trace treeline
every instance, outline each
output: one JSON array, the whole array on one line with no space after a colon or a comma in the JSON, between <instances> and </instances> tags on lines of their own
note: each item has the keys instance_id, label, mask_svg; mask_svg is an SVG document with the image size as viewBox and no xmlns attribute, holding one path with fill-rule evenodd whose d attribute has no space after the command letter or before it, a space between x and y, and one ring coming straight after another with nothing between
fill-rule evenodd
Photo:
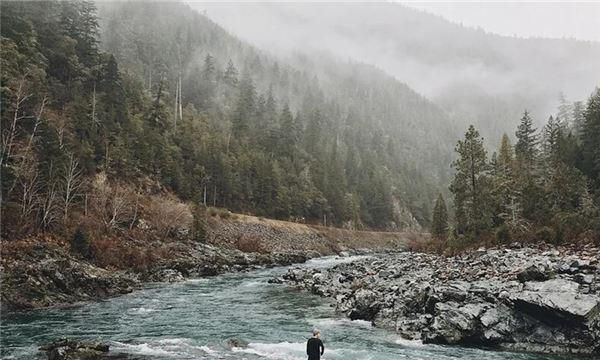
<instances>
[{"instance_id":1,"label":"treeline","mask_svg":"<svg viewBox=\"0 0 600 360\"><path fill-rule=\"evenodd\" d=\"M489 240L504 243L514 240L543 241L556 243L573 242L581 240L600 241L600 90L596 90L589 99L586 107L580 101L573 104L562 101L557 116L550 117L546 125L540 130L535 129L531 117L525 112L516 131L516 145L512 145L506 133L502 138L500 148L489 157L479 133L473 126L469 127L464 139L459 141L456 147L457 158L453 164L456 174L449 188L454 197L455 224L449 230L444 199L439 196L434 210L432 232L435 238L449 241L449 245L460 247Z\"/></svg>"},{"instance_id":2,"label":"treeline","mask_svg":"<svg viewBox=\"0 0 600 360\"><path fill-rule=\"evenodd\" d=\"M171 176L164 181L185 199L200 199L208 204L280 219L303 219L307 221L360 228L394 229L427 225L430 218L430 205L437 187L448 180L447 152L452 142L443 113L429 102L404 85L374 69L357 64L338 63L313 56L300 56L282 61L267 55L233 37L211 21L182 4L156 3L141 7L134 3L101 4L100 13L103 20L102 37L105 48L141 80L145 91L154 97L159 79L163 84L166 113L172 127L178 122L202 118L205 124L202 130L186 134L194 138L190 147L181 143L183 139L175 133L173 149L184 148L183 153L170 162L180 168L162 172Z\"/></svg>"},{"instance_id":3,"label":"treeline","mask_svg":"<svg viewBox=\"0 0 600 360\"><path fill-rule=\"evenodd\" d=\"M2 2L2 113L2 237L20 238L37 232L71 228L84 219L98 217L105 228L132 227L139 217L137 203L142 192L149 192L146 179L157 181L185 201L277 218L363 228L393 229L420 226L429 222L429 208L435 189L418 164L418 152L395 136L403 122L414 125L438 116L438 110L409 90L396 86L399 103L374 112L377 117L369 118L366 109L373 105L373 95L364 83L346 82L345 94L353 94L349 103L340 103L325 94L316 76L273 61L244 45L199 14L172 18L171 10L183 15L190 9L180 4L119 4L115 14L131 17L124 23L105 18L116 32L102 38L111 46L99 44L99 24L94 3L47 1L43 2ZM406 108L415 101L423 111ZM205 49L215 49L220 58Z\"/></svg>"}]
</instances>

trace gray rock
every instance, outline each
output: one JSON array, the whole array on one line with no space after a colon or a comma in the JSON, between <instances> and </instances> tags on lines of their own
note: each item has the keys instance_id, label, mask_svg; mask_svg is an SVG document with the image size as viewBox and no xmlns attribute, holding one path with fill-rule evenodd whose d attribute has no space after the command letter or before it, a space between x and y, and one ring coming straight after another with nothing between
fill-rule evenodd
<instances>
[{"instance_id":1,"label":"gray rock","mask_svg":"<svg viewBox=\"0 0 600 360\"><path fill-rule=\"evenodd\" d=\"M541 265L530 265L525 269L517 274L517 278L519 281L524 283L528 281L544 281L550 278L548 270L545 266Z\"/></svg>"},{"instance_id":2,"label":"gray rock","mask_svg":"<svg viewBox=\"0 0 600 360\"><path fill-rule=\"evenodd\" d=\"M579 284L574 282L562 279L555 279L540 283L527 283L524 291L509 295L509 300L513 302L515 307L520 311L535 318L539 318L540 320L559 324L563 322L578 325L584 325L589 321L596 321L600 312L600 301L597 297L578 293Z\"/></svg>"},{"instance_id":3,"label":"gray rock","mask_svg":"<svg viewBox=\"0 0 600 360\"><path fill-rule=\"evenodd\" d=\"M104 343L96 342L80 341L64 338L44 345L39 349L45 352L49 360L97 360L104 359L109 351L109 345Z\"/></svg>"},{"instance_id":4,"label":"gray rock","mask_svg":"<svg viewBox=\"0 0 600 360\"><path fill-rule=\"evenodd\" d=\"M334 299L336 303L336 310L344 313L352 319L370 320L375 326L393 329L404 338L421 340L430 343L460 344L488 346L526 351L600 354L600 328L598 287L598 274L593 260L579 262L579 260L595 259L600 251L590 247L583 256L578 250L546 248L516 247L476 251L453 257L443 257L430 254L410 253L379 254L376 259L362 260L320 270L318 274L305 270L295 273L292 269L284 278L285 282Z\"/></svg>"}]
</instances>

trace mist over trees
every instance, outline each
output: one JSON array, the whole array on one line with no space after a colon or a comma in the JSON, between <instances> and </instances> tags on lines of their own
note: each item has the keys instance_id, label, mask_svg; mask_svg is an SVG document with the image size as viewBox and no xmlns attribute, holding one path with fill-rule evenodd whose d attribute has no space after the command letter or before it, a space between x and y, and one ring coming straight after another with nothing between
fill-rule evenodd
<instances>
[{"instance_id":1,"label":"mist over trees","mask_svg":"<svg viewBox=\"0 0 600 360\"><path fill-rule=\"evenodd\" d=\"M314 53L326 51L340 58L350 58L377 66L431 99L446 111L456 126L453 133L457 138L469 124L475 125L490 146L495 147L503 133L512 133L524 108L531 112L538 126L542 126L548 115L553 112L560 101L560 92L569 101L584 99L592 92L600 76L600 47L599 43L565 39L522 38L502 36L452 23L445 19L396 2L328 3L247 3L241 7L234 3L192 3L232 32L277 54L299 51Z\"/></svg>"},{"instance_id":2,"label":"mist over trees","mask_svg":"<svg viewBox=\"0 0 600 360\"><path fill-rule=\"evenodd\" d=\"M109 228L117 224L121 213L134 213L118 182L151 177L186 201L265 216L356 228L399 229L420 227L429 223L431 203L450 172L443 168L446 138L443 111L404 85L369 65L321 61L317 67L311 58L278 61L233 37L207 18L178 3L150 3L142 7L134 3L100 3L100 18L92 2L48 2L6 2L2 4L3 85L2 96L3 155L2 159L4 231L10 238L63 227L69 220L70 214L97 210ZM433 131L427 140L418 140L419 123L428 123ZM96 174L106 174L107 186L91 186Z\"/></svg>"},{"instance_id":3,"label":"mist over trees","mask_svg":"<svg viewBox=\"0 0 600 360\"><path fill-rule=\"evenodd\" d=\"M473 125L452 153L459 125L453 122L453 115L377 67L308 51L278 57L247 44L183 3L153 2L142 5L134 2L2 2L2 158L2 237L19 238L42 232L69 232L91 216L104 230L133 228L139 220L141 193L170 194L178 200L152 198L155 223L164 238L183 215L178 201L194 204L195 208L216 207L273 218L358 229L399 230L431 230L436 239L455 241L488 236L504 226L509 237L550 227L553 239L571 239L594 227L598 207L600 128L597 92L586 102L561 101L557 114L540 130L526 111L514 136L502 136L498 152L490 156L490 146ZM579 231L561 224L571 222L579 224Z\"/></svg>"}]
</instances>

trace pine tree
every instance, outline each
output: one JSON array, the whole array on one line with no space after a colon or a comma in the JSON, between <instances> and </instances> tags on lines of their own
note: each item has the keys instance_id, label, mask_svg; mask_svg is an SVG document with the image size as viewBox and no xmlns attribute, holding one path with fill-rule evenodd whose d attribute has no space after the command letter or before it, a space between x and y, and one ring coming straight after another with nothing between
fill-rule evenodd
<instances>
[{"instance_id":1,"label":"pine tree","mask_svg":"<svg viewBox=\"0 0 600 360\"><path fill-rule=\"evenodd\" d=\"M517 142L515 146L515 154L522 167L529 171L532 170L533 164L537 155L537 147L538 137L536 134L536 130L533 126L533 122L527 111L525 111L516 132Z\"/></svg>"},{"instance_id":2,"label":"pine tree","mask_svg":"<svg viewBox=\"0 0 600 360\"><path fill-rule=\"evenodd\" d=\"M237 86L238 82L238 71L231 60L229 60L225 71L223 77L225 83L230 86L233 87Z\"/></svg>"},{"instance_id":3,"label":"pine tree","mask_svg":"<svg viewBox=\"0 0 600 360\"><path fill-rule=\"evenodd\" d=\"M596 89L588 101L585 113L585 121L582 130L582 146L583 160L582 169L592 182L594 186L595 195L600 197L600 89Z\"/></svg>"},{"instance_id":4,"label":"pine tree","mask_svg":"<svg viewBox=\"0 0 600 360\"><path fill-rule=\"evenodd\" d=\"M573 122L573 116L574 106L572 103L568 102L564 94L565 93L559 93L559 103L557 117L567 126L572 126Z\"/></svg>"},{"instance_id":5,"label":"pine tree","mask_svg":"<svg viewBox=\"0 0 600 360\"><path fill-rule=\"evenodd\" d=\"M239 85L239 93L236 108L232 120L232 131L235 138L240 139L246 132L249 128L250 124L252 124L255 113L256 101L256 91L254 83L249 74L245 74Z\"/></svg>"},{"instance_id":6,"label":"pine tree","mask_svg":"<svg viewBox=\"0 0 600 360\"><path fill-rule=\"evenodd\" d=\"M213 56L209 53L205 56L202 72L203 79L206 81L213 82L215 79L216 73L216 69L215 60Z\"/></svg>"},{"instance_id":7,"label":"pine tree","mask_svg":"<svg viewBox=\"0 0 600 360\"><path fill-rule=\"evenodd\" d=\"M548 216L544 198L545 198L540 171L538 164L539 160L539 154L538 145L539 137L536 132L537 130L533 127L532 120L527 111L525 111L516 132L517 142L515 146L515 187L518 195L517 202L520 206L522 215L526 220L538 221Z\"/></svg>"},{"instance_id":8,"label":"pine tree","mask_svg":"<svg viewBox=\"0 0 600 360\"><path fill-rule=\"evenodd\" d=\"M516 186L515 163L512 146L508 137L505 133L502 138L497 161L496 170L493 175L493 197L496 208L494 214L499 221L496 222L507 221L514 225L518 222L520 215L520 209L518 187Z\"/></svg>"},{"instance_id":9,"label":"pine tree","mask_svg":"<svg viewBox=\"0 0 600 360\"><path fill-rule=\"evenodd\" d=\"M513 149L510 140L507 134L503 134L499 151L498 152L498 157L497 159L498 163L499 171L505 174L508 174L512 172L513 160L514 162Z\"/></svg>"},{"instance_id":10,"label":"pine tree","mask_svg":"<svg viewBox=\"0 0 600 360\"><path fill-rule=\"evenodd\" d=\"M491 225L491 211L489 202L490 184L487 174L489 167L487 161L486 151L483 145L483 140L476 129L471 125L465 135L465 140L459 140L456 148L459 158L453 162L453 166L456 170L455 176L451 184L450 189L454 195L457 218L457 231L460 233L468 233L476 235L483 231L488 229ZM459 216L464 216L464 218L459 218Z\"/></svg>"},{"instance_id":11,"label":"pine tree","mask_svg":"<svg viewBox=\"0 0 600 360\"><path fill-rule=\"evenodd\" d=\"M441 193L437 197L434 207L432 216L432 220L431 231L433 238L439 240L445 240L447 236L448 230L448 219L447 210L446 206L445 201Z\"/></svg>"},{"instance_id":12,"label":"pine tree","mask_svg":"<svg viewBox=\"0 0 600 360\"><path fill-rule=\"evenodd\" d=\"M559 147L566 128L560 118L556 117L550 116L547 123L543 129L543 141L542 145L544 154L547 158L557 158L560 154L560 149Z\"/></svg>"},{"instance_id":13,"label":"pine tree","mask_svg":"<svg viewBox=\"0 0 600 360\"><path fill-rule=\"evenodd\" d=\"M577 101L573 103L573 127L572 125L574 135L579 142L581 141L582 132L585 122L585 107L581 101Z\"/></svg>"},{"instance_id":14,"label":"pine tree","mask_svg":"<svg viewBox=\"0 0 600 360\"><path fill-rule=\"evenodd\" d=\"M285 104L282 111L279 122L280 126L279 135L279 142L278 149L282 155L290 158L294 156L296 152L296 147L299 140L299 130L295 122L295 120L287 104Z\"/></svg>"}]
</instances>

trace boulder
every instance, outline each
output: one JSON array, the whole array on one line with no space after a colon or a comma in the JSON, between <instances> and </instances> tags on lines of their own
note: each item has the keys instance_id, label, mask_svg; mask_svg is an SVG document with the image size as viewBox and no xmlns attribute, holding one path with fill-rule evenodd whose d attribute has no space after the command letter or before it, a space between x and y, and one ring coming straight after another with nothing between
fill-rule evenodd
<instances>
[{"instance_id":1,"label":"boulder","mask_svg":"<svg viewBox=\"0 0 600 360\"><path fill-rule=\"evenodd\" d=\"M555 279L539 283L526 283L525 290L521 292L510 294L508 298L514 305L515 309L523 313L547 323L558 325L563 324L567 324L573 326L586 326L589 321L595 321L599 318L600 310L600 299L595 296L578 293L579 284L575 282L563 279Z\"/></svg>"},{"instance_id":2,"label":"boulder","mask_svg":"<svg viewBox=\"0 0 600 360\"><path fill-rule=\"evenodd\" d=\"M530 265L525 269L521 271L517 274L517 278L520 282L524 283L528 281L544 281L550 279L549 270L545 266L541 265Z\"/></svg>"},{"instance_id":3,"label":"boulder","mask_svg":"<svg viewBox=\"0 0 600 360\"><path fill-rule=\"evenodd\" d=\"M381 305L378 300L379 296L375 292L368 290L364 289L360 289L354 293L354 307L350 311L348 315L351 320L363 320L372 321L377 313L380 309Z\"/></svg>"},{"instance_id":4,"label":"boulder","mask_svg":"<svg viewBox=\"0 0 600 360\"><path fill-rule=\"evenodd\" d=\"M444 303L437 303L435 306L435 317L432 324L424 334L423 341L426 343L434 343L455 344L468 342L474 336L477 329L478 319L488 306L482 303L461 305L456 302L448 302Z\"/></svg>"},{"instance_id":5,"label":"boulder","mask_svg":"<svg viewBox=\"0 0 600 360\"><path fill-rule=\"evenodd\" d=\"M104 343L96 342L80 341L64 338L59 340L49 343L40 347L40 350L45 352L49 360L95 360L104 359L109 351L109 345Z\"/></svg>"}]
</instances>

